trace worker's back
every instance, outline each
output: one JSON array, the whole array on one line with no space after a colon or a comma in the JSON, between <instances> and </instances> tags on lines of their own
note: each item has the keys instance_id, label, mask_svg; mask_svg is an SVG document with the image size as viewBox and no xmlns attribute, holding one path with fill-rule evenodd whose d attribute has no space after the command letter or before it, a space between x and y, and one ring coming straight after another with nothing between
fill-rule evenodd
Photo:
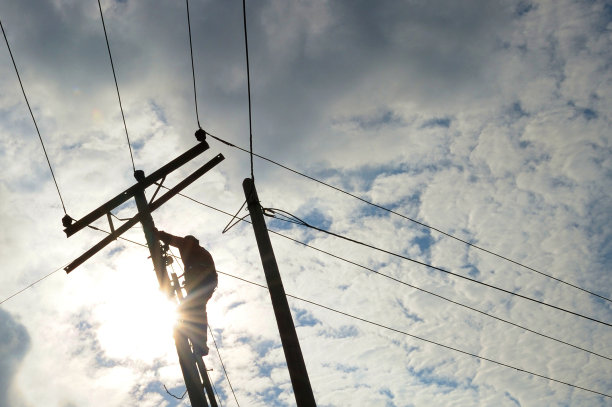
<instances>
[{"instance_id":1,"label":"worker's back","mask_svg":"<svg viewBox=\"0 0 612 407\"><path fill-rule=\"evenodd\" d=\"M211 290L213 290L216 286L217 276L214 262L210 253L205 249L199 246L185 248L188 250L179 249L185 268L185 286L188 292L204 288L205 290L205 286L212 285Z\"/></svg>"}]
</instances>

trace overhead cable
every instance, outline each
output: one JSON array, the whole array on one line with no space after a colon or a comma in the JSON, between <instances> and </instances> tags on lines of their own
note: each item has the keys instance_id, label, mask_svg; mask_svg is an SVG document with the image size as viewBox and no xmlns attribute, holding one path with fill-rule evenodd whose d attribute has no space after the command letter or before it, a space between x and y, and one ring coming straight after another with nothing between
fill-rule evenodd
<instances>
[{"instance_id":1,"label":"overhead cable","mask_svg":"<svg viewBox=\"0 0 612 407\"><path fill-rule=\"evenodd\" d=\"M57 192L65 215L67 215L66 209L58 184L48 155L40 132L35 118L27 97L19 72L12 52L10 47L6 33L0 19L0 26L15 70L21 89L33 122L41 144L47 162L54 182L56 187Z\"/></svg>"},{"instance_id":2,"label":"overhead cable","mask_svg":"<svg viewBox=\"0 0 612 407\"><path fill-rule=\"evenodd\" d=\"M361 268L401 284L412 288L453 304L470 310L499 321L516 327L523 330L574 348L605 359L612 361L612 358L567 342L531 329L524 326L502 318L478 309L443 296L422 288L403 281L391 276L350 260L326 251L316 247L270 229L267 230L272 233L314 250Z\"/></svg>"},{"instance_id":3,"label":"overhead cable","mask_svg":"<svg viewBox=\"0 0 612 407\"><path fill-rule=\"evenodd\" d=\"M107 32L105 25L102 9L100 2L100 0L97 0L99 7L100 15L102 23L111 66L117 93L119 104L120 109L125 131L127 142L129 149L133 170L136 171L132 149L130 141L123 108L122 105L119 89L111 52Z\"/></svg>"},{"instance_id":4,"label":"overhead cable","mask_svg":"<svg viewBox=\"0 0 612 407\"><path fill-rule=\"evenodd\" d=\"M596 293L541 271L517 261L474 244L435 227L429 225L393 210L367 200L354 194L291 168L278 162L258 154L250 152L243 148L211 134L208 135L220 142L244 152L249 153L256 157L271 163L293 173L349 196L364 203L402 218L426 228L437 232L450 238L465 244L473 248L487 253L539 274L576 289L597 297L608 302L612 302L612 299Z\"/></svg>"},{"instance_id":5,"label":"overhead cable","mask_svg":"<svg viewBox=\"0 0 612 407\"><path fill-rule=\"evenodd\" d=\"M333 312L353 319L407 336L450 350L498 365L503 367L508 368L561 384L610 398L612 398L612 395L601 392L540 374L476 354L419 336L379 323L321 304L315 301L306 299L301 297L290 294L286 294L286 296ZM216 270L219 273L262 288L267 289L264 285L227 273Z\"/></svg>"},{"instance_id":6,"label":"overhead cable","mask_svg":"<svg viewBox=\"0 0 612 407\"><path fill-rule=\"evenodd\" d=\"M401 284L412 288L451 303L481 314L540 336L574 348L605 359L612 360L610 357L584 348L531 329L521 325L467 305L461 303L417 286L410 284L386 274L340 256L334 254L316 247L268 228L269 232L289 240L352 265L356 266ZM180 194L179 195L196 203L231 217L235 217L235 215L204 203L186 195ZM251 222L243 218L239 219L250 224Z\"/></svg>"},{"instance_id":7,"label":"overhead cable","mask_svg":"<svg viewBox=\"0 0 612 407\"><path fill-rule=\"evenodd\" d=\"M68 265L68 263L66 263L66 264L58 268L47 274L23 288L6 298L1 301L0 300L0 305L25 291L45 279L62 269Z\"/></svg>"},{"instance_id":8,"label":"overhead cable","mask_svg":"<svg viewBox=\"0 0 612 407\"><path fill-rule=\"evenodd\" d=\"M209 324L208 328L214 343L214 345L217 351L217 355L218 355L226 378L236 403L238 407L240 407L238 400L231 382L224 363L222 358L213 332Z\"/></svg>"},{"instance_id":9,"label":"overhead cable","mask_svg":"<svg viewBox=\"0 0 612 407\"><path fill-rule=\"evenodd\" d=\"M484 286L545 306L564 312L607 326L612 327L612 324L560 307L536 299L490 284L435 266L388 250L380 248L370 244L314 226L287 212L277 209L273 209L267 208L268 213L271 210L278 212L284 212L294 219L291 223L296 223L302 226L316 230L365 247L424 266L431 269ZM284 219L278 218L277 219L286 221Z\"/></svg>"},{"instance_id":10,"label":"overhead cable","mask_svg":"<svg viewBox=\"0 0 612 407\"><path fill-rule=\"evenodd\" d=\"M182 400L185 396L187 392L187 388L185 391L180 397L170 392L166 386L164 385L166 384L162 384L167 394L178 400Z\"/></svg>"},{"instance_id":11,"label":"overhead cable","mask_svg":"<svg viewBox=\"0 0 612 407\"><path fill-rule=\"evenodd\" d=\"M541 333L530 329L520 325L458 302L447 298L440 295L413 285L372 269L350 260L323 250L280 233L273 230L268 230L272 233L335 258L348 263L359 267L402 284L426 293L459 306L466 308L505 323L515 326L524 330L546 338L603 358L610 360L611 358ZM0 304L5 302L65 267L65 265L48 274L7 298L3 300ZM227 379L237 404L239 405L232 385L219 352L212 330L211 334ZM199 204L224 214L231 217L232 214L204 203L188 196L181 194L180 195ZM148 247L145 245L128 239L120 238L143 247ZM266 288L265 286L245 280L235 276L232 277ZM91 228L109 234L110 232L94 227ZM180 257L176 256L171 253L173 257L180 259ZM251 223L247 220L243 219L244 222Z\"/></svg>"},{"instance_id":12,"label":"overhead cable","mask_svg":"<svg viewBox=\"0 0 612 407\"><path fill-rule=\"evenodd\" d=\"M197 95L196 84L193 53L192 38L191 30L190 17L189 0L186 0L187 19L188 27L189 38L189 42L191 61L192 75L193 81L194 99L196 118L199 129L202 128L200 123L198 109Z\"/></svg>"},{"instance_id":13,"label":"overhead cable","mask_svg":"<svg viewBox=\"0 0 612 407\"><path fill-rule=\"evenodd\" d=\"M5 302L20 294L53 274L66 267L70 263L66 263L66 264L57 269L51 272L11 295L0 302L0 305ZM143 247L148 248L147 244L143 244L123 237L119 237L117 238ZM88 225L89 228L105 233L109 235L111 234L111 232L98 228L94 226Z\"/></svg>"},{"instance_id":14,"label":"overhead cable","mask_svg":"<svg viewBox=\"0 0 612 407\"><path fill-rule=\"evenodd\" d=\"M251 174L251 178L254 182L253 159L253 145L252 122L252 110L251 97L250 74L248 46L247 24L246 13L246 7L245 0L242 1L243 9L243 17L244 33L245 47L246 63L247 79L248 101L249 123L250 162Z\"/></svg>"},{"instance_id":15,"label":"overhead cable","mask_svg":"<svg viewBox=\"0 0 612 407\"><path fill-rule=\"evenodd\" d=\"M224 363L212 329L209 323L208 325L208 329L210 333L221 364L227 381L237 405L240 406L229 376ZM168 251L173 258L182 260L182 258L175 255L169 247ZM181 273L183 273L183 268L177 263L178 268L180 269ZM212 381L208 380L210 381L212 385ZM214 383L213 388L214 390ZM220 401L220 396L219 399Z\"/></svg>"}]
</instances>

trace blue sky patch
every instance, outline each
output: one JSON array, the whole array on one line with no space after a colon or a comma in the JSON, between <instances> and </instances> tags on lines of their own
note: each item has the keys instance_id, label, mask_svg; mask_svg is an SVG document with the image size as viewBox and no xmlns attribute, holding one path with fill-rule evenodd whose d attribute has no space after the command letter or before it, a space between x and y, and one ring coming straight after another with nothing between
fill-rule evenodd
<instances>
[{"instance_id":1,"label":"blue sky patch","mask_svg":"<svg viewBox=\"0 0 612 407\"><path fill-rule=\"evenodd\" d=\"M389 109L385 109L374 115L357 115L350 118L349 121L355 124L360 128L364 130L368 130L379 129L385 126L402 126L405 124L401 116Z\"/></svg>"},{"instance_id":2,"label":"blue sky patch","mask_svg":"<svg viewBox=\"0 0 612 407\"><path fill-rule=\"evenodd\" d=\"M505 392L504 395L515 404L515 405L520 407L521 405L519 401L516 398L512 397L512 396L509 392Z\"/></svg>"},{"instance_id":3,"label":"blue sky patch","mask_svg":"<svg viewBox=\"0 0 612 407\"><path fill-rule=\"evenodd\" d=\"M321 321L320 321L314 317L311 313L307 311L302 309L297 309L299 310L295 310L295 317L297 321L297 325L300 326L314 326L321 323Z\"/></svg>"},{"instance_id":4,"label":"blue sky patch","mask_svg":"<svg viewBox=\"0 0 612 407\"><path fill-rule=\"evenodd\" d=\"M585 119L588 120L597 119L598 117L598 113L594 110L589 108L585 108L579 110Z\"/></svg>"},{"instance_id":5,"label":"blue sky patch","mask_svg":"<svg viewBox=\"0 0 612 407\"><path fill-rule=\"evenodd\" d=\"M422 128L427 128L438 127L449 128L451 123L451 119L447 117L442 117L440 118L433 118L426 121L421 127Z\"/></svg>"},{"instance_id":6,"label":"blue sky patch","mask_svg":"<svg viewBox=\"0 0 612 407\"><path fill-rule=\"evenodd\" d=\"M398 299L396 302L400 308L405 318L412 320L414 322L424 322L424 320L415 313L411 312L410 311L404 304L402 300Z\"/></svg>"},{"instance_id":7,"label":"blue sky patch","mask_svg":"<svg viewBox=\"0 0 612 407\"><path fill-rule=\"evenodd\" d=\"M422 253L424 254L428 253L431 246L431 245L435 243L435 241L432 236L429 230L424 230L424 231L420 236L416 237L412 240L412 243L417 245Z\"/></svg>"},{"instance_id":8,"label":"blue sky patch","mask_svg":"<svg viewBox=\"0 0 612 407\"><path fill-rule=\"evenodd\" d=\"M521 1L516 7L515 12L517 16L522 17L530 12L536 8L531 2L525 1Z\"/></svg>"},{"instance_id":9,"label":"blue sky patch","mask_svg":"<svg viewBox=\"0 0 612 407\"><path fill-rule=\"evenodd\" d=\"M511 118L516 120L525 117L529 116L529 115L523 108L520 102L517 102L513 103L509 111Z\"/></svg>"},{"instance_id":10,"label":"blue sky patch","mask_svg":"<svg viewBox=\"0 0 612 407\"><path fill-rule=\"evenodd\" d=\"M270 350L280 345L274 341L270 340L264 340L262 341L258 341L253 347L260 357L264 357Z\"/></svg>"},{"instance_id":11,"label":"blue sky patch","mask_svg":"<svg viewBox=\"0 0 612 407\"><path fill-rule=\"evenodd\" d=\"M463 269L467 269L467 273L470 277L475 278L476 278L480 275L480 271L476 267L472 265L467 265L469 266L463 267Z\"/></svg>"},{"instance_id":12,"label":"blue sky patch","mask_svg":"<svg viewBox=\"0 0 612 407\"><path fill-rule=\"evenodd\" d=\"M232 303L227 307L229 311L230 310L238 307L247 303L244 301L237 301Z\"/></svg>"},{"instance_id":13,"label":"blue sky patch","mask_svg":"<svg viewBox=\"0 0 612 407\"><path fill-rule=\"evenodd\" d=\"M309 224L317 227L323 229L329 229L332 223L331 218L327 217L323 212L316 208L305 216L300 218Z\"/></svg>"},{"instance_id":14,"label":"blue sky patch","mask_svg":"<svg viewBox=\"0 0 612 407\"><path fill-rule=\"evenodd\" d=\"M359 333L356 327L352 325L345 325L336 329L336 328L321 330L321 334L327 337L337 338L341 338L356 337Z\"/></svg>"},{"instance_id":15,"label":"blue sky patch","mask_svg":"<svg viewBox=\"0 0 612 407\"><path fill-rule=\"evenodd\" d=\"M153 101L150 101L150 105L152 110L155 114L155 115L162 123L166 125L168 124L166 116L164 110L158 104Z\"/></svg>"},{"instance_id":16,"label":"blue sky patch","mask_svg":"<svg viewBox=\"0 0 612 407\"><path fill-rule=\"evenodd\" d=\"M409 367L408 371L412 374L422 383L426 385L434 385L443 389L446 393L460 386L458 382L449 378L445 377L436 376L434 373L434 368L427 368L419 370Z\"/></svg>"}]
</instances>

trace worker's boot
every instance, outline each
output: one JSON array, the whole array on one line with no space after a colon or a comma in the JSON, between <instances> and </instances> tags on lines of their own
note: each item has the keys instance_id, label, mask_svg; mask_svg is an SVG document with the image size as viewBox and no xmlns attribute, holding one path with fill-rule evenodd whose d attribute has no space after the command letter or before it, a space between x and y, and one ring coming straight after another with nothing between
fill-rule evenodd
<instances>
[{"instance_id":1,"label":"worker's boot","mask_svg":"<svg viewBox=\"0 0 612 407\"><path fill-rule=\"evenodd\" d=\"M207 345L205 344L201 345L194 345L194 354L199 357L207 356L209 353L209 349Z\"/></svg>"}]
</instances>

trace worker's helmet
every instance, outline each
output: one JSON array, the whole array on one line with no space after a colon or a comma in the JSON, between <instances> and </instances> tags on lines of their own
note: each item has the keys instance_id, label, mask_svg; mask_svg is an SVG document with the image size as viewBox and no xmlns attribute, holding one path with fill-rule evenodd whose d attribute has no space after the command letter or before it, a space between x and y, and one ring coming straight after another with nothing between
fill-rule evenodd
<instances>
[{"instance_id":1,"label":"worker's helmet","mask_svg":"<svg viewBox=\"0 0 612 407\"><path fill-rule=\"evenodd\" d=\"M185 236L185 239L191 243L198 244L199 244L199 240L192 235L189 235Z\"/></svg>"}]
</instances>

